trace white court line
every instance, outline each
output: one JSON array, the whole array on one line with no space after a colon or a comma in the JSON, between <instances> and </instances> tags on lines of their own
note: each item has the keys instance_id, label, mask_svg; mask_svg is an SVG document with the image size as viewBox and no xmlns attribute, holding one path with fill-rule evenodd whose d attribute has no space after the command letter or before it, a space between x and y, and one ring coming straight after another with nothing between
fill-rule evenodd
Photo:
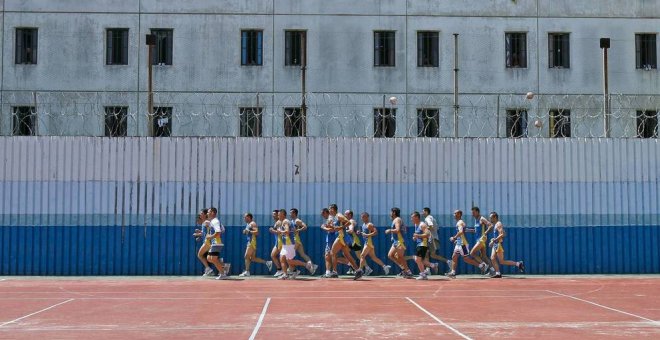
<instances>
[{"instance_id":1,"label":"white court line","mask_svg":"<svg viewBox=\"0 0 660 340\"><path fill-rule=\"evenodd\" d=\"M267 298L267 299L257 323L249 339L250 340L254 340L262 323L267 311L267 309L271 300L271 298Z\"/></svg>"},{"instance_id":2,"label":"white court line","mask_svg":"<svg viewBox=\"0 0 660 340\"><path fill-rule=\"evenodd\" d=\"M418 308L436 321L456 334L463 338L467 340L472 340L471 338L464 334L447 324L425 309L408 297L406 297L407 300Z\"/></svg>"},{"instance_id":3,"label":"white court line","mask_svg":"<svg viewBox=\"0 0 660 340\"><path fill-rule=\"evenodd\" d=\"M76 297L75 300L164 300L250 300L259 300L263 297L248 298L242 297ZM270 299L302 299L300 300L312 299L316 300L321 299L367 299L390 298L401 298L401 296L389 295L372 295L368 296L322 296L318 297L306 296L271 296ZM541 296L537 295L486 295L482 296L466 295L454 295L450 298L476 298L480 299L485 298L535 298L539 299L546 298L551 298L554 296L546 295ZM60 300L68 297L0 297L0 301L7 300ZM428 294L417 296L411 296L411 298L428 298ZM441 297L435 297L435 299L441 299Z\"/></svg>"},{"instance_id":4,"label":"white court line","mask_svg":"<svg viewBox=\"0 0 660 340\"><path fill-rule=\"evenodd\" d=\"M6 279L0 279L0 282L8 280Z\"/></svg>"},{"instance_id":5,"label":"white court line","mask_svg":"<svg viewBox=\"0 0 660 340\"><path fill-rule=\"evenodd\" d=\"M51 309L69 302L74 301L74 299L73 298L53 305L30 314L21 317L4 323L0 324L0 328L8 324L10 324L21 320L37 314Z\"/></svg>"},{"instance_id":6,"label":"white court line","mask_svg":"<svg viewBox=\"0 0 660 340\"><path fill-rule=\"evenodd\" d=\"M547 290L547 292L572 299L583 302L603 308L612 311L631 316L644 320L648 321L654 324L660 325L660 322L655 320L650 319L634 314L613 308L606 306L590 301L579 298L569 295L564 294L549 290Z\"/></svg>"}]
</instances>

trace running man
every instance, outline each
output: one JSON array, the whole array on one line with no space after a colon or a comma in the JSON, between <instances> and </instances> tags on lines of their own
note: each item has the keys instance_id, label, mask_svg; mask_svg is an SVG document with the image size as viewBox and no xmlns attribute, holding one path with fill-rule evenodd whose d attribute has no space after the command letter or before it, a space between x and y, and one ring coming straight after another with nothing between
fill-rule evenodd
<instances>
[{"instance_id":1,"label":"running man","mask_svg":"<svg viewBox=\"0 0 660 340\"><path fill-rule=\"evenodd\" d=\"M337 233L333 226L333 221L330 217L329 209L323 208L321 211L321 217L324 219L320 227L322 231L326 233L325 240L325 245L324 254L326 273L321 277L328 278L334 278L338 277L338 273L331 271L336 267L335 263L332 258L331 253L332 246L335 242Z\"/></svg>"},{"instance_id":2,"label":"running man","mask_svg":"<svg viewBox=\"0 0 660 340\"><path fill-rule=\"evenodd\" d=\"M400 209L395 207L391 209L390 216L392 220L391 228L386 230L385 233L391 235L392 245L388 253L388 257L399 266L402 271L400 275L406 278L413 278L412 274L407 264L405 257L405 249L406 251L405 238L406 228L400 216Z\"/></svg>"},{"instance_id":3,"label":"running man","mask_svg":"<svg viewBox=\"0 0 660 340\"><path fill-rule=\"evenodd\" d=\"M344 240L346 241L347 245L354 253L357 259L360 259L360 254L363 247L359 235L359 230L357 226L357 222L353 219L354 215L351 210L346 210L344 213L345 217L349 220L349 224L346 230L347 234ZM367 264L366 266L365 275L369 275L373 271ZM355 274L355 271L351 268L347 274Z\"/></svg>"},{"instance_id":4,"label":"running man","mask_svg":"<svg viewBox=\"0 0 660 340\"><path fill-rule=\"evenodd\" d=\"M202 244L198 251L197 256L200 262L204 265L205 269L202 276L207 277L212 276L214 273L207 260L208 252L211 246L211 240L206 238L210 231L210 222L207 215L208 213L208 209L201 209L197 218L197 224L203 229L195 229L195 233L192 235L197 239L202 239Z\"/></svg>"},{"instance_id":5,"label":"running man","mask_svg":"<svg viewBox=\"0 0 660 340\"><path fill-rule=\"evenodd\" d=\"M287 220L287 214L285 209L281 209L278 214L279 220L279 228L278 233L282 240L282 247L280 253L280 262L283 274L278 279L285 280L291 278L295 279L300 273L300 271L295 269L296 266L306 267L311 273L311 265L295 259L296 253L295 249L294 228L290 220Z\"/></svg>"},{"instance_id":6,"label":"running man","mask_svg":"<svg viewBox=\"0 0 660 340\"><path fill-rule=\"evenodd\" d=\"M314 275L318 267L318 265L313 264L310 257L305 253L304 247L299 233L302 231L306 231L308 227L298 216L298 209L292 208L289 212L291 217L290 221L294 232L295 246L296 251L307 263L306 267L310 267L310 274Z\"/></svg>"},{"instance_id":7,"label":"running man","mask_svg":"<svg viewBox=\"0 0 660 340\"><path fill-rule=\"evenodd\" d=\"M364 270L366 266L368 256L375 262L383 268L385 275L389 275L389 273L391 266L385 264L376 256L372 237L377 235L377 230L374 225L370 222L368 213L364 211L361 215L362 225L362 230L357 232L363 237L364 246L360 256L360 263L359 270L356 271L354 279L357 280L365 274L368 276L369 271L365 272Z\"/></svg>"},{"instance_id":8,"label":"running man","mask_svg":"<svg viewBox=\"0 0 660 340\"><path fill-rule=\"evenodd\" d=\"M420 273L416 280L428 280L426 267L437 268L438 264L436 263L430 263L427 258L428 246L429 240L431 237L431 233L426 223L421 221L421 216L418 211L414 211L411 215L411 220L415 229L413 236L413 239L416 243L416 254L414 259L419 269Z\"/></svg>"},{"instance_id":9,"label":"running man","mask_svg":"<svg viewBox=\"0 0 660 340\"><path fill-rule=\"evenodd\" d=\"M490 220L494 225L494 238L490 242L489 246L492 247L491 257L491 261L496 273L491 278L501 278L502 276L500 272L500 264L502 265L515 266L522 274L526 270L523 261L518 261L516 262L504 259L504 249L502 245L502 241L506 235L503 224L499 219L497 212L490 212Z\"/></svg>"},{"instance_id":10,"label":"running man","mask_svg":"<svg viewBox=\"0 0 660 340\"><path fill-rule=\"evenodd\" d=\"M470 258L469 249L469 244L465 235L466 224L462 219L463 212L460 210L456 210L454 213L454 219L458 222L456 223L457 233L450 238L450 242L455 243L454 251L452 257L452 266L450 272L446 273L446 276L453 278L455 278L456 274L456 268L458 261L459 255L462 257L464 262L479 268L479 263L474 260Z\"/></svg>"},{"instance_id":11,"label":"running man","mask_svg":"<svg viewBox=\"0 0 660 340\"><path fill-rule=\"evenodd\" d=\"M424 219L424 221L431 233L431 237L428 244L429 248L426 259L433 259L441 261L442 263L446 263L450 269L452 265L452 260L449 260L438 254L440 247L440 242L438 232L438 225L435 219L431 214L430 208L426 207L422 211L422 216ZM427 275L429 272L427 270Z\"/></svg>"},{"instance_id":12,"label":"running man","mask_svg":"<svg viewBox=\"0 0 660 340\"><path fill-rule=\"evenodd\" d=\"M350 252L347 241L346 229L350 223L348 219L342 214L338 213L338 208L336 204L331 204L328 208L330 214L329 218L332 219L332 226L337 232L337 237L332 246L331 251L331 255L333 263L333 274L337 274L337 263L349 264L352 269L357 269L357 264ZM336 255L341 251L344 256L344 259L340 258Z\"/></svg>"},{"instance_id":13,"label":"running man","mask_svg":"<svg viewBox=\"0 0 660 340\"><path fill-rule=\"evenodd\" d=\"M491 232L493 225L491 222L480 214L480 209L476 206L471 209L475 221L473 229L475 243L470 252L471 257L475 259L479 263L479 267L483 275L486 274L490 268L489 261L487 254L487 235Z\"/></svg>"},{"instance_id":14,"label":"running man","mask_svg":"<svg viewBox=\"0 0 660 340\"><path fill-rule=\"evenodd\" d=\"M259 231L257 224L253 220L253 216L250 212L246 212L244 216L244 220L246 224L243 234L246 235L247 246L246 247L244 259L245 261L245 271L238 276L241 277L246 277L250 276L250 264L253 262L265 264L270 272L272 265L272 261L266 261L256 256L257 244L257 238Z\"/></svg>"},{"instance_id":15,"label":"running man","mask_svg":"<svg viewBox=\"0 0 660 340\"><path fill-rule=\"evenodd\" d=\"M215 278L218 280L223 280L228 278L227 272L228 274L229 265L225 265L220 257L222 251L224 247L222 240L222 235L225 230L224 226L220 222L217 216L217 210L214 206L208 209L208 217L210 220L210 224L211 232L205 238L211 243L207 257L207 261L212 264L217 268L219 275Z\"/></svg>"},{"instance_id":16,"label":"running man","mask_svg":"<svg viewBox=\"0 0 660 340\"><path fill-rule=\"evenodd\" d=\"M283 274L280 263L279 258L281 247L282 247L281 238L278 232L280 225L278 214L279 214L278 210L273 210L272 213L273 222L273 226L269 228L269 232L274 235L275 239L275 243L272 249L271 254L271 258L273 263L277 269L276 274L275 272L274 277L278 277Z\"/></svg>"}]
</instances>

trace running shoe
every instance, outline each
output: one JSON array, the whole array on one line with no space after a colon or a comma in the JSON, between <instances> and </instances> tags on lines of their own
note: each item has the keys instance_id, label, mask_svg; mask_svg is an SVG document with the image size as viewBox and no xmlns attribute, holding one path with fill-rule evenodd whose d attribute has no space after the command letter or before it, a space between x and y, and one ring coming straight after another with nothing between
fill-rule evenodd
<instances>
[{"instance_id":1,"label":"running shoe","mask_svg":"<svg viewBox=\"0 0 660 340\"><path fill-rule=\"evenodd\" d=\"M364 275L367 276L369 276L373 271L373 269L368 266L365 269Z\"/></svg>"},{"instance_id":2,"label":"running shoe","mask_svg":"<svg viewBox=\"0 0 660 340\"><path fill-rule=\"evenodd\" d=\"M424 273L421 274L417 277L414 279L419 280L428 280L428 278L426 274Z\"/></svg>"},{"instance_id":3,"label":"running shoe","mask_svg":"<svg viewBox=\"0 0 660 340\"><path fill-rule=\"evenodd\" d=\"M231 264L229 263L225 263L223 267L224 271L224 273L226 276L230 276L230 272Z\"/></svg>"},{"instance_id":4,"label":"running shoe","mask_svg":"<svg viewBox=\"0 0 660 340\"><path fill-rule=\"evenodd\" d=\"M281 280L287 280L289 278L288 275L285 274L280 276L276 279Z\"/></svg>"},{"instance_id":5,"label":"running shoe","mask_svg":"<svg viewBox=\"0 0 660 340\"><path fill-rule=\"evenodd\" d=\"M445 273L445 277L446 276L450 278L456 278L456 273L454 271L450 271L450 272Z\"/></svg>"},{"instance_id":6,"label":"running shoe","mask_svg":"<svg viewBox=\"0 0 660 340\"><path fill-rule=\"evenodd\" d=\"M337 272L332 272L330 277L333 278L339 278L339 276Z\"/></svg>"},{"instance_id":7,"label":"running shoe","mask_svg":"<svg viewBox=\"0 0 660 340\"><path fill-rule=\"evenodd\" d=\"M354 280L357 280L361 278L364 274L363 270L359 269L355 272L354 276Z\"/></svg>"},{"instance_id":8,"label":"running shoe","mask_svg":"<svg viewBox=\"0 0 660 340\"><path fill-rule=\"evenodd\" d=\"M284 274L281 270L277 270L277 272L272 276L277 277L278 277Z\"/></svg>"},{"instance_id":9,"label":"running shoe","mask_svg":"<svg viewBox=\"0 0 660 340\"><path fill-rule=\"evenodd\" d=\"M526 272L525 271L525 266L523 261L520 261L518 267L519 271L522 273Z\"/></svg>"},{"instance_id":10,"label":"running shoe","mask_svg":"<svg viewBox=\"0 0 660 340\"><path fill-rule=\"evenodd\" d=\"M294 271L289 275L291 279L296 279L299 274L300 274L300 270L296 270Z\"/></svg>"},{"instance_id":11,"label":"running shoe","mask_svg":"<svg viewBox=\"0 0 660 340\"><path fill-rule=\"evenodd\" d=\"M312 264L311 275L315 275L316 272L319 266L315 264Z\"/></svg>"},{"instance_id":12,"label":"running shoe","mask_svg":"<svg viewBox=\"0 0 660 340\"><path fill-rule=\"evenodd\" d=\"M265 265L267 266L268 270L268 272L272 271L273 263L273 261L266 261Z\"/></svg>"},{"instance_id":13,"label":"running shoe","mask_svg":"<svg viewBox=\"0 0 660 340\"><path fill-rule=\"evenodd\" d=\"M383 270L385 274L385 275L389 275L390 269L391 271L391 266L389 265L385 265L383 266Z\"/></svg>"},{"instance_id":14,"label":"running shoe","mask_svg":"<svg viewBox=\"0 0 660 340\"><path fill-rule=\"evenodd\" d=\"M490 277L492 278L502 278L502 277L501 273L496 273L492 276Z\"/></svg>"},{"instance_id":15,"label":"running shoe","mask_svg":"<svg viewBox=\"0 0 660 340\"><path fill-rule=\"evenodd\" d=\"M221 273L220 275L219 275L214 279L219 280L226 280L230 278L226 275Z\"/></svg>"},{"instance_id":16,"label":"running shoe","mask_svg":"<svg viewBox=\"0 0 660 340\"><path fill-rule=\"evenodd\" d=\"M248 277L250 276L250 272L246 271L245 271L238 276L240 277Z\"/></svg>"},{"instance_id":17,"label":"running shoe","mask_svg":"<svg viewBox=\"0 0 660 340\"><path fill-rule=\"evenodd\" d=\"M349 275L354 275L355 273L355 272L352 267L350 268L349 268L346 274Z\"/></svg>"},{"instance_id":18,"label":"running shoe","mask_svg":"<svg viewBox=\"0 0 660 340\"><path fill-rule=\"evenodd\" d=\"M208 267L207 267L204 272L202 276L205 277L213 276L214 272L212 268Z\"/></svg>"}]
</instances>

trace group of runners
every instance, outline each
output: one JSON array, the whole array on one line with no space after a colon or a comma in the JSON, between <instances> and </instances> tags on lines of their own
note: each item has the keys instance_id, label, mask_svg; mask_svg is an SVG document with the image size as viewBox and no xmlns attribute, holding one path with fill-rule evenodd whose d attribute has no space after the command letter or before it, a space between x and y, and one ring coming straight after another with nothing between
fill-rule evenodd
<instances>
[{"instance_id":1,"label":"group of runners","mask_svg":"<svg viewBox=\"0 0 660 340\"><path fill-rule=\"evenodd\" d=\"M427 280L429 275L439 272L441 265L445 265L450 269L444 274L451 278L456 278L456 269L459 259L480 269L482 274L501 279L500 265L515 266L521 273L526 269L523 261L505 261L503 242L506 232L497 212L491 212L488 218L482 216L478 206L471 209L474 224L470 227L463 219L463 213L460 209L453 212L457 230L449 240L454 246L451 258L447 259L438 254L441 245L438 234L438 225L429 208L411 213L410 221L414 230L412 237L408 236L407 229L399 208L390 209L391 225L385 232L391 238L391 246L387 256L400 270L399 277ZM340 213L335 203L319 212L322 218L321 229L325 235L325 246L324 253L325 271L324 278L338 278L338 264L349 266L347 274L353 275L356 280L375 271L368 264L368 258L381 267L385 275L389 275L392 266L386 264L375 254L375 240L378 230L370 220L370 216L366 211L360 214L361 227L354 218L354 213L350 210ZM250 212L244 214L246 247L244 257L244 271L238 276L249 277L252 263L265 264L269 272L276 271L274 276L281 280L295 279L303 268L312 276L319 268L306 253L300 234L308 229L307 224L299 218L299 211L294 208L289 210L272 210L272 224L267 231L273 235L274 244L269 259L265 260L257 256L257 237L260 231ZM203 276L214 276L213 265L218 273L217 280L229 278L230 264L224 262L221 256L224 245L222 238L225 229L218 219L216 207L200 210L197 223L201 228L195 230L194 237L203 241L197 255L200 261L205 267ZM410 259L414 261L418 271L416 278L407 263ZM412 256L406 255L409 243L414 245Z\"/></svg>"}]
</instances>

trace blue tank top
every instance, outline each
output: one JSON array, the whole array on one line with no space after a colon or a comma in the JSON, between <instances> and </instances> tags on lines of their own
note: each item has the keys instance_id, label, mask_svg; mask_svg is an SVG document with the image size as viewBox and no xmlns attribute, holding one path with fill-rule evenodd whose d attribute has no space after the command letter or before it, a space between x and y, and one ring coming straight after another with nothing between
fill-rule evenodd
<instances>
[{"instance_id":1,"label":"blue tank top","mask_svg":"<svg viewBox=\"0 0 660 340\"><path fill-rule=\"evenodd\" d=\"M296 228L297 228L296 224L296 220L295 219L291 219L290 221L289 219L290 224L290 228L291 234L292 235L294 239L298 239L298 235L299 236Z\"/></svg>"},{"instance_id":2,"label":"blue tank top","mask_svg":"<svg viewBox=\"0 0 660 340\"><path fill-rule=\"evenodd\" d=\"M326 232L326 244L329 244L334 243L335 239L336 239L337 233L336 231L332 231L330 232ZM335 216L335 218L333 218L333 225L337 225L338 224L338 220ZM326 221L327 223L327 220Z\"/></svg>"},{"instance_id":3,"label":"blue tank top","mask_svg":"<svg viewBox=\"0 0 660 340\"><path fill-rule=\"evenodd\" d=\"M475 241L481 238L481 225L480 221L481 219L481 215L479 218L475 218L474 229L474 233L472 238L474 239L475 243L477 242Z\"/></svg>"},{"instance_id":4,"label":"blue tank top","mask_svg":"<svg viewBox=\"0 0 660 340\"><path fill-rule=\"evenodd\" d=\"M394 233L391 233L391 241L396 243L396 242L405 244L405 237L407 230L407 229L404 223L403 224L403 219L401 219L401 224L400 231L398 234ZM396 222L392 221L391 228L393 231L395 228L395 223Z\"/></svg>"},{"instance_id":5,"label":"blue tank top","mask_svg":"<svg viewBox=\"0 0 660 340\"><path fill-rule=\"evenodd\" d=\"M248 244L250 243L252 239L252 235L251 233L247 233L246 235L246 239ZM247 223L245 229L246 231L250 231L251 230L250 225L251 224Z\"/></svg>"},{"instance_id":6,"label":"blue tank top","mask_svg":"<svg viewBox=\"0 0 660 340\"><path fill-rule=\"evenodd\" d=\"M369 234L370 232L370 231L366 223L363 223L362 227L361 228L363 240L366 242L368 241L368 237L365 236L365 234Z\"/></svg>"},{"instance_id":7,"label":"blue tank top","mask_svg":"<svg viewBox=\"0 0 660 340\"><path fill-rule=\"evenodd\" d=\"M418 239L415 239L417 247L418 246L427 246L427 239L420 238L416 238ZM415 234L422 234L423 232L421 227L421 223L415 226Z\"/></svg>"}]
</instances>

